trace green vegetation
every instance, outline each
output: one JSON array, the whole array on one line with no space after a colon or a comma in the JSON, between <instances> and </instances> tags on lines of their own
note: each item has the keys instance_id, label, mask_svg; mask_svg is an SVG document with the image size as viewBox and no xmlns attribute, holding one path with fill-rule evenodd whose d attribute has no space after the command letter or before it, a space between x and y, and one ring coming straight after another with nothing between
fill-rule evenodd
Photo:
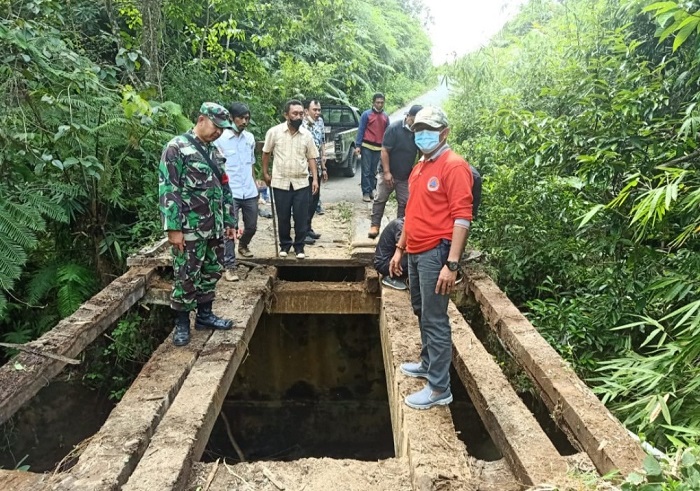
<instances>
[{"instance_id":1,"label":"green vegetation","mask_svg":"<svg viewBox=\"0 0 700 491\"><path fill-rule=\"evenodd\" d=\"M225 104L239 99L250 104L253 116L251 131L259 138L279 120L282 103L290 97L316 97L369 107L372 92L382 90L390 103L397 106L420 92L429 79L429 42L421 27L422 5L416 0L219 0L170 2L161 0L72 0L0 0L0 205L0 339L19 344L38 337L124 270L125 256L161 234L157 206L157 164L163 144L174 135L188 128L200 104L207 99Z\"/></svg>"},{"instance_id":2,"label":"green vegetation","mask_svg":"<svg viewBox=\"0 0 700 491\"><path fill-rule=\"evenodd\" d=\"M500 285L524 309L541 332L594 388L627 426L667 453L697 444L700 431L700 240L700 152L697 147L699 119L698 2L661 2L614 0L547 1L531 0L487 47L458 61L448 74L457 91L449 107L454 125L451 142L481 170L485 180L485 198L473 238L488 253ZM642 477L626 489L691 489L658 484L649 471L648 481ZM698 474L690 457L684 457L688 472Z\"/></svg>"}]
</instances>

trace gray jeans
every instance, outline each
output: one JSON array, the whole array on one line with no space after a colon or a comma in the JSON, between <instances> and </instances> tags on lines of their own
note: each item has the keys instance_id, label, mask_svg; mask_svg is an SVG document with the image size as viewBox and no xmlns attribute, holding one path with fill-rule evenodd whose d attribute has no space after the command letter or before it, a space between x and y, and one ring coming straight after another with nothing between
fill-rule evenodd
<instances>
[{"instance_id":1,"label":"gray jeans","mask_svg":"<svg viewBox=\"0 0 700 491\"><path fill-rule=\"evenodd\" d=\"M385 210L386 202L391 194L395 189L398 207L397 212L397 218L401 218L405 216L405 209L409 194L408 187L408 180L402 181L394 180L394 186L387 184L383 177L383 175L380 171L377 187L377 196L372 206L371 225L379 227Z\"/></svg>"},{"instance_id":2,"label":"gray jeans","mask_svg":"<svg viewBox=\"0 0 700 491\"><path fill-rule=\"evenodd\" d=\"M421 253L408 255L408 271L411 302L414 313L418 316L422 346L420 355L423 366L429 368L427 377L430 387L436 391L441 392L450 387L450 377L449 373L452 357L452 350L451 329L447 312L450 296L435 293L436 286L439 274L445 263L449 252L450 245L449 241L443 240L439 245L432 249Z\"/></svg>"}]
</instances>

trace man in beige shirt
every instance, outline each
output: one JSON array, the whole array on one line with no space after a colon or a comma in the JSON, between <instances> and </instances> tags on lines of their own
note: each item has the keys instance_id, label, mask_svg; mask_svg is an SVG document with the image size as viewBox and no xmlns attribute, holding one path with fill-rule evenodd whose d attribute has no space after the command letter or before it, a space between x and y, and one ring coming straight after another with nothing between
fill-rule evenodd
<instances>
[{"instance_id":1,"label":"man in beige shirt","mask_svg":"<svg viewBox=\"0 0 700 491\"><path fill-rule=\"evenodd\" d=\"M278 221L278 230L280 245L280 257L286 257L293 246L297 259L304 259L304 241L308 232L308 214L310 195L307 188L311 184L313 194L318 193L318 179L316 160L319 154L310 132L301 126L304 112L302 103L297 100L290 100L285 104L284 115L286 121L269 129L266 135L263 148L262 163L264 179L272 189ZM291 222L293 212L295 235L293 242L291 236ZM273 158L272 176L269 172L270 154ZM309 185L309 170L312 178Z\"/></svg>"}]
</instances>

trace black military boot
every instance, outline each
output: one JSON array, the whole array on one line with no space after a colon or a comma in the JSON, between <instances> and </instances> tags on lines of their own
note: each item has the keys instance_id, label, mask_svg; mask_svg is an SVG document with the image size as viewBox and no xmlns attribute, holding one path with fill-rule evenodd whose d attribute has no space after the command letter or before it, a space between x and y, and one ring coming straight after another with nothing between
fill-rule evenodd
<instances>
[{"instance_id":1,"label":"black military boot","mask_svg":"<svg viewBox=\"0 0 700 491\"><path fill-rule=\"evenodd\" d=\"M231 320L220 318L212 312L212 302L208 302L204 303L199 303L197 313L195 320L195 328L198 330L206 329L223 330L227 330L233 328L233 321Z\"/></svg>"},{"instance_id":2,"label":"black military boot","mask_svg":"<svg viewBox=\"0 0 700 491\"><path fill-rule=\"evenodd\" d=\"M175 328L173 334L173 344L176 346L183 346L188 344L190 340L190 323L189 312L183 311L177 311L176 313Z\"/></svg>"}]
</instances>

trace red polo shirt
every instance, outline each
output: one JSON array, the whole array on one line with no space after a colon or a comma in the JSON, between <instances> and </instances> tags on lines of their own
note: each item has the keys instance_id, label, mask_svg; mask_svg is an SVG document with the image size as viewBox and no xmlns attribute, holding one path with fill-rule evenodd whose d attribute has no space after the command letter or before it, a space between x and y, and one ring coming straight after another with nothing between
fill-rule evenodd
<instances>
[{"instance_id":1,"label":"red polo shirt","mask_svg":"<svg viewBox=\"0 0 700 491\"><path fill-rule=\"evenodd\" d=\"M452 240L452 236L455 220L460 219L472 220L472 196L473 176L468 163L459 155L448 148L439 154L434 160L420 160L413 169L409 177L409 197L406 208L404 229L407 240L406 249L408 253L421 253L436 247L442 239Z\"/></svg>"}]
</instances>

